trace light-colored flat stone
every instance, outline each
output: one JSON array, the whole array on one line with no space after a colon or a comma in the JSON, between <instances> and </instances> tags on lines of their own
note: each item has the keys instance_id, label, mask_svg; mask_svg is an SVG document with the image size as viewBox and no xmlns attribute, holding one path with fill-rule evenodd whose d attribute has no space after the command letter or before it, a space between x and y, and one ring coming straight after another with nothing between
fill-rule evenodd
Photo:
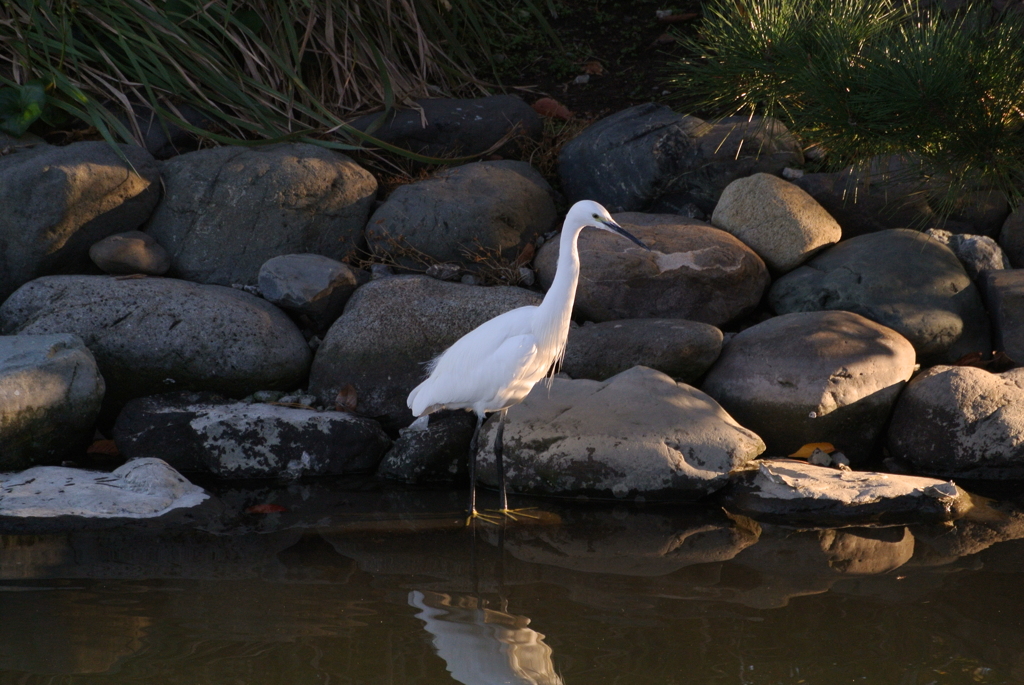
<instances>
[{"instance_id":1,"label":"light-colored flat stone","mask_svg":"<svg viewBox=\"0 0 1024 685\"><path fill-rule=\"evenodd\" d=\"M818 525L925 522L952 520L960 517L971 508L970 497L952 482L920 477L867 471L854 471L816 466L793 459L771 459L758 462L757 467L738 472L732 487L725 497L726 504L748 515L794 523Z\"/></svg>"},{"instance_id":2,"label":"light-colored flat stone","mask_svg":"<svg viewBox=\"0 0 1024 685\"><path fill-rule=\"evenodd\" d=\"M207 499L208 495L160 459L151 458L130 461L111 473L52 466L37 467L18 473L0 473L0 516L49 518L60 516L74 516L92 518L125 518L138 519L159 517L175 509L193 507Z\"/></svg>"}]
</instances>

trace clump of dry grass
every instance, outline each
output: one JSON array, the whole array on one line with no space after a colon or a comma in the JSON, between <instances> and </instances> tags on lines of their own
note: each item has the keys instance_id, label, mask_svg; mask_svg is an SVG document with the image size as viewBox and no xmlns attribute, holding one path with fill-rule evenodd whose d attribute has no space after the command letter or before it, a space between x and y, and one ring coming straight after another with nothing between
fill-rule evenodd
<instances>
[{"instance_id":1,"label":"clump of dry grass","mask_svg":"<svg viewBox=\"0 0 1024 685\"><path fill-rule=\"evenodd\" d=\"M485 85L474 74L483 73L493 45L499 38L498 19L511 20L500 0L189 0L12 0L0 4L0 84L13 89L42 84L46 92L46 107L85 120L109 141L143 140L133 114L145 105L165 120L221 143L302 140L340 149L361 148L369 139L344 124L356 113L431 95L484 93ZM215 123L201 128L182 117L178 106L184 103L197 108Z\"/></svg>"}]
</instances>

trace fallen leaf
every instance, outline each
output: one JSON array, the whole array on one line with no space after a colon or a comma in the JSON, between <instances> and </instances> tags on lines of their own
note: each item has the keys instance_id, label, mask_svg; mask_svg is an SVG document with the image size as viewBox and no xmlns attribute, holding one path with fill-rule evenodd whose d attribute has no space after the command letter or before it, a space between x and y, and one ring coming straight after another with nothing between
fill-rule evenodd
<instances>
[{"instance_id":1,"label":"fallen leaf","mask_svg":"<svg viewBox=\"0 0 1024 685\"><path fill-rule=\"evenodd\" d=\"M668 33L663 33L654 40L654 45L665 45L670 44L676 41L676 38L672 35Z\"/></svg>"},{"instance_id":2,"label":"fallen leaf","mask_svg":"<svg viewBox=\"0 0 1024 685\"><path fill-rule=\"evenodd\" d=\"M530 263L535 256L536 248L534 243L531 242L526 245L518 256L515 261L516 266L524 266Z\"/></svg>"},{"instance_id":3,"label":"fallen leaf","mask_svg":"<svg viewBox=\"0 0 1024 685\"><path fill-rule=\"evenodd\" d=\"M252 506L246 509L244 513L255 514L263 514L278 513L287 511L287 508L283 506L274 504L263 504Z\"/></svg>"},{"instance_id":4,"label":"fallen leaf","mask_svg":"<svg viewBox=\"0 0 1024 685\"><path fill-rule=\"evenodd\" d=\"M584 73L591 75L603 75L604 71L603 65L597 60L589 60L584 63Z\"/></svg>"},{"instance_id":5,"label":"fallen leaf","mask_svg":"<svg viewBox=\"0 0 1024 685\"><path fill-rule=\"evenodd\" d=\"M567 120L572 118L573 114L570 110L560 103L552 98L542 98L533 103L532 108L541 116L558 119Z\"/></svg>"},{"instance_id":6,"label":"fallen leaf","mask_svg":"<svg viewBox=\"0 0 1024 685\"><path fill-rule=\"evenodd\" d=\"M981 352L977 352L969 353L956 360L952 365L957 366L971 366L980 368L993 373L1000 373L1015 367L1016 362L1003 351L993 352L991 360L985 360L985 354Z\"/></svg>"},{"instance_id":7,"label":"fallen leaf","mask_svg":"<svg viewBox=\"0 0 1024 685\"><path fill-rule=\"evenodd\" d=\"M95 440L86 450L87 454L92 454L108 456L119 456L119 452L114 441L109 439L103 439L99 440Z\"/></svg>"},{"instance_id":8,"label":"fallen leaf","mask_svg":"<svg viewBox=\"0 0 1024 685\"><path fill-rule=\"evenodd\" d=\"M805 444L794 453L788 456L794 458L803 459L807 459L813 454L816 449L828 453L834 452L836 448L831 443L820 442L822 443L813 443Z\"/></svg>"},{"instance_id":9,"label":"fallen leaf","mask_svg":"<svg viewBox=\"0 0 1024 685\"><path fill-rule=\"evenodd\" d=\"M345 384L340 389L335 400L335 410L345 412L355 412L357 404L357 395L355 387L351 384Z\"/></svg>"},{"instance_id":10,"label":"fallen leaf","mask_svg":"<svg viewBox=\"0 0 1024 685\"><path fill-rule=\"evenodd\" d=\"M973 352L965 355L953 362L952 366L980 366L985 354L981 352Z\"/></svg>"}]
</instances>

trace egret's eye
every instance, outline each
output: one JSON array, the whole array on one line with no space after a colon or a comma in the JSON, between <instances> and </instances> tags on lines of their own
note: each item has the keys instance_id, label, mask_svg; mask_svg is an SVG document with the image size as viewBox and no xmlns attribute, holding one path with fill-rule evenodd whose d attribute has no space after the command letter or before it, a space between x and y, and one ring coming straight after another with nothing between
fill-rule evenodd
<instances>
[{"instance_id":1,"label":"egret's eye","mask_svg":"<svg viewBox=\"0 0 1024 685\"><path fill-rule=\"evenodd\" d=\"M597 219L601 218L596 213L592 215L592 218Z\"/></svg>"}]
</instances>

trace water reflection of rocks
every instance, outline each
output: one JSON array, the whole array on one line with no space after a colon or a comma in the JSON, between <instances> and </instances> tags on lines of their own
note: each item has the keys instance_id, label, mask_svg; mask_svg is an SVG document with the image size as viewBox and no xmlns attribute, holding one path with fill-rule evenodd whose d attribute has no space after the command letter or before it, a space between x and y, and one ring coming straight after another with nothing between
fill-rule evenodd
<instances>
[{"instance_id":1,"label":"water reflection of rocks","mask_svg":"<svg viewBox=\"0 0 1024 685\"><path fill-rule=\"evenodd\" d=\"M893 620L891 606L915 618L911 627L884 626L879 631L910 631L897 640L910 651L974 655L1009 678L1024 678L1024 629L999 608L998 587L1018 585L1024 572L1024 514L1006 505L987 508L980 515L946 525L805 530L762 524L709 509L565 508L561 524L463 528L456 517L432 514L428 493L414 511L393 509L392 519L369 519L360 512L384 509L380 493L350 493L331 502L341 513L305 520L298 516L260 517L258 528L164 531L146 528L0 537L0 582L4 590L0 604L0 674L139 673L147 659L177 661L190 649L196 673L228 678L235 659L267 659L269 672L285 665L366 683L387 682L376 670L398 648L405 654L392 682L436 682L445 671L461 683L603 682L580 665L604 658L615 668L641 667L644 657L667 669L682 668L686 659L770 665L747 653L754 642L775 637L758 631L803 631L807 641L819 630L841 631L844 622L875 624ZM604 655L595 635L605 630L632 644ZM775 656L800 664L808 647L795 640ZM319 654L314 667L292 655L301 646ZM342 660L338 640L363 645ZM697 627L708 638L667 636ZM851 639L836 648L841 653L860 648ZM805 604L812 595L823 598L815 611ZM434 511L448 511L447 500L435 504ZM674 647L688 639L704 646ZM484 675L502 671L505 681Z\"/></svg>"}]
</instances>

